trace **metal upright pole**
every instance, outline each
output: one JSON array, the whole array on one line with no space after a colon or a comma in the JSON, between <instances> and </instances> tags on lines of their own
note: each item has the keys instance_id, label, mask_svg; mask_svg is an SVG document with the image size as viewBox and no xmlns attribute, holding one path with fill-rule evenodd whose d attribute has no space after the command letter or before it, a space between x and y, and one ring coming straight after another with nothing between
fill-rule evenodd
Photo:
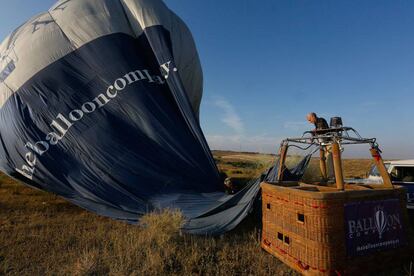
<instances>
[{"instance_id":1,"label":"metal upright pole","mask_svg":"<svg viewBox=\"0 0 414 276\"><path fill-rule=\"evenodd\" d=\"M378 148L375 146L373 146L370 150L372 156L374 160L375 164L377 168L380 173L381 177L382 177L384 186L388 188L394 188L392 182L388 173L387 168L386 168L381 155Z\"/></svg>"},{"instance_id":2,"label":"metal upright pole","mask_svg":"<svg viewBox=\"0 0 414 276\"><path fill-rule=\"evenodd\" d=\"M288 145L285 143L281 146L280 151L280 156L279 165L277 181L279 182L283 180L283 172L285 169L285 163L287 155Z\"/></svg>"},{"instance_id":3,"label":"metal upright pole","mask_svg":"<svg viewBox=\"0 0 414 276\"><path fill-rule=\"evenodd\" d=\"M344 190L345 187L344 183L342 167L341 154L339 144L336 140L332 144L332 151L334 167L335 177L337 188L337 189L342 190Z\"/></svg>"}]
</instances>

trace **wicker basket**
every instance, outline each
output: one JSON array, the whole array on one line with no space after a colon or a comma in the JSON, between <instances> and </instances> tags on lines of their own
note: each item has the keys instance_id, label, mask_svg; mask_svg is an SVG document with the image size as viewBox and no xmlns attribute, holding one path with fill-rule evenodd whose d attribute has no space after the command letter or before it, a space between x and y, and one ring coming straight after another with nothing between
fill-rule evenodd
<instances>
[{"instance_id":1,"label":"wicker basket","mask_svg":"<svg viewBox=\"0 0 414 276\"><path fill-rule=\"evenodd\" d=\"M376 259L392 258L397 253L396 257L407 252L408 248L407 232L405 232L404 243L396 248L376 251L357 256L352 256L347 248L345 208L351 203L378 202L391 199L398 199L397 208L401 214L402 225L407 228L400 231L408 231L408 217L405 210L405 192L403 188L388 189L353 185L346 185L346 191L339 191L335 188L309 185L298 183L293 188L291 183L287 185L276 185L262 182L263 221L262 246L265 250L274 255L296 270L306 275L326 275L349 274L370 270L373 266Z\"/></svg>"}]
</instances>

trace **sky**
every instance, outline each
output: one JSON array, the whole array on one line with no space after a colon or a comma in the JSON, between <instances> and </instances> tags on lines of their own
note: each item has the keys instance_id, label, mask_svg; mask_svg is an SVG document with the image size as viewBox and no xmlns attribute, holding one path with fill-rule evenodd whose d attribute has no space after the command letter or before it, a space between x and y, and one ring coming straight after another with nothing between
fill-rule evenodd
<instances>
[{"instance_id":1,"label":"sky","mask_svg":"<svg viewBox=\"0 0 414 276\"><path fill-rule=\"evenodd\" d=\"M362 136L377 138L386 158L414 158L414 7L414 1L352 0L343 1L295 0L229 0L223 1L165 0L166 4L186 22L193 34L199 53L204 73L204 92L200 117L203 130L212 149L223 149L275 153L281 140L290 136L299 136L313 127L305 121L307 112L315 112L328 120L333 116L342 116L345 125L355 127ZM23 22L37 13L47 10L55 1L47 0L0 0L0 40ZM356 150L346 149L347 156L368 157L368 147Z\"/></svg>"}]
</instances>

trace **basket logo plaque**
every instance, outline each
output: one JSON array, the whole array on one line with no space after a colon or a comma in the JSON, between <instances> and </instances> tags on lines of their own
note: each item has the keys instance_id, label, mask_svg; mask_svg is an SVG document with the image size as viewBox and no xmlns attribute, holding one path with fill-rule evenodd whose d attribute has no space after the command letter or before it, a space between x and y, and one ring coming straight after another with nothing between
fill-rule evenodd
<instances>
[{"instance_id":1,"label":"basket logo plaque","mask_svg":"<svg viewBox=\"0 0 414 276\"><path fill-rule=\"evenodd\" d=\"M380 251L386 249L397 248L406 245L406 236L401 214L399 199L388 199L390 200L360 202L345 204L345 229L347 250L348 256L358 256L367 254L374 251Z\"/></svg>"}]
</instances>

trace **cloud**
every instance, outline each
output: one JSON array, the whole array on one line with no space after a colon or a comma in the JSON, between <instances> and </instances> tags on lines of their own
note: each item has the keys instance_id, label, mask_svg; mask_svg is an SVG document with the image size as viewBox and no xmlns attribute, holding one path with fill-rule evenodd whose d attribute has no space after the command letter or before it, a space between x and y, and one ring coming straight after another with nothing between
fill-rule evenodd
<instances>
[{"instance_id":1,"label":"cloud","mask_svg":"<svg viewBox=\"0 0 414 276\"><path fill-rule=\"evenodd\" d=\"M220 150L247 151L254 152L275 153L280 142L279 137L270 137L266 134L250 136L246 135L246 129L243 121L237 112L235 107L227 100L221 97L215 97L212 102L214 106L218 107L222 112L220 119L223 123L233 131L233 134L226 135L220 134L207 134L206 138L211 149Z\"/></svg>"},{"instance_id":2,"label":"cloud","mask_svg":"<svg viewBox=\"0 0 414 276\"><path fill-rule=\"evenodd\" d=\"M223 116L221 117L221 121L231 128L234 132L240 136L244 134L245 133L245 129L244 124L233 105L229 103L226 99L219 97L221 98L216 98L214 101L214 105L223 110Z\"/></svg>"},{"instance_id":3,"label":"cloud","mask_svg":"<svg viewBox=\"0 0 414 276\"><path fill-rule=\"evenodd\" d=\"M251 152L272 153L276 153L279 144L282 138L278 137L272 137L264 134L262 135L249 136L231 135L206 135L206 138L211 149L218 150L248 151Z\"/></svg>"}]
</instances>

